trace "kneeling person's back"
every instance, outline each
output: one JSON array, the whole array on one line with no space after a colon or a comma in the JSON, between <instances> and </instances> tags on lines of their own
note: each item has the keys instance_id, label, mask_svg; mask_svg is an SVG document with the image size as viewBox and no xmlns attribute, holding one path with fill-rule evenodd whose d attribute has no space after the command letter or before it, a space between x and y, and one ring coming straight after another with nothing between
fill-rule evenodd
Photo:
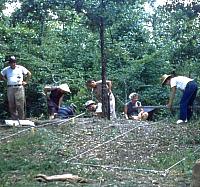
<instances>
[{"instance_id":1,"label":"kneeling person's back","mask_svg":"<svg viewBox=\"0 0 200 187\"><path fill-rule=\"evenodd\" d=\"M71 106L61 107L60 107L58 111L57 118L65 119L71 117L75 115L75 107L70 105Z\"/></svg>"}]
</instances>

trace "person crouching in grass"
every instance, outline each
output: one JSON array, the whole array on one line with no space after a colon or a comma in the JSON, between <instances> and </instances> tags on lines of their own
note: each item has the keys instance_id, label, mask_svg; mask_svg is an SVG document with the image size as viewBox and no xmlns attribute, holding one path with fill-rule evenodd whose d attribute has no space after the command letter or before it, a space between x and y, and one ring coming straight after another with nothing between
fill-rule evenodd
<instances>
[{"instance_id":1,"label":"person crouching in grass","mask_svg":"<svg viewBox=\"0 0 200 187\"><path fill-rule=\"evenodd\" d=\"M124 114L126 119L141 120L146 120L148 117L148 112L145 112L141 105L141 102L139 100L139 94L138 94L134 92L133 94L132 92L129 96L130 101L129 102L125 104L124 109Z\"/></svg>"}]
</instances>

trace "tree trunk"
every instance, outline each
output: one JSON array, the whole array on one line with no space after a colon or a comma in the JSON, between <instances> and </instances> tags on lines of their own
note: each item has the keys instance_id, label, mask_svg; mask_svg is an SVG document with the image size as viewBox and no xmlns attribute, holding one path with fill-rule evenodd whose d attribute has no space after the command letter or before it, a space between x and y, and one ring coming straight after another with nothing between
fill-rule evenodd
<instances>
[{"instance_id":1,"label":"tree trunk","mask_svg":"<svg viewBox=\"0 0 200 187\"><path fill-rule=\"evenodd\" d=\"M104 38L104 33L105 29L104 26L104 22L103 17L100 17L100 40L101 56L102 72L102 107L103 117L108 117L106 118L110 120L110 112L109 101L108 90L106 84L106 69L107 61L105 53Z\"/></svg>"}]
</instances>

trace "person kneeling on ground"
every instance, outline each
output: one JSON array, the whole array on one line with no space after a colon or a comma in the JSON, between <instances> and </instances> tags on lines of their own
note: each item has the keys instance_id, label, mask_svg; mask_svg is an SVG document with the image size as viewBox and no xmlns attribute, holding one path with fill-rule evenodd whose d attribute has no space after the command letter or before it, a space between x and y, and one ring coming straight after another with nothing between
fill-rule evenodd
<instances>
[{"instance_id":1,"label":"person kneeling on ground","mask_svg":"<svg viewBox=\"0 0 200 187\"><path fill-rule=\"evenodd\" d=\"M57 114L60 107L62 103L63 99L65 93L71 93L71 92L68 85L66 84L62 84L59 86L45 86L44 89L45 94L47 97L47 103L48 107L49 119L54 119Z\"/></svg>"},{"instance_id":2,"label":"person kneeling on ground","mask_svg":"<svg viewBox=\"0 0 200 187\"><path fill-rule=\"evenodd\" d=\"M101 117L102 115L102 103L97 103L97 104L92 100L88 100L84 105L86 109L90 112L91 112L96 116L97 116Z\"/></svg>"},{"instance_id":3,"label":"person kneeling on ground","mask_svg":"<svg viewBox=\"0 0 200 187\"><path fill-rule=\"evenodd\" d=\"M124 114L126 119L141 120L146 120L148 117L148 112L145 112L141 105L141 103L139 100L138 102L139 96L137 93L131 93L129 96L130 101L129 102L125 104L124 110Z\"/></svg>"}]
</instances>

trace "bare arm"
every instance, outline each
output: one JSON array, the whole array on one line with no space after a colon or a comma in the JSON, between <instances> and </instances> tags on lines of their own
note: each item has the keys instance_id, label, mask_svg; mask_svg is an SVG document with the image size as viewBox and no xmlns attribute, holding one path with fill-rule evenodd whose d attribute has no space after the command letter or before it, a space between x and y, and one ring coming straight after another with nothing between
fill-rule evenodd
<instances>
[{"instance_id":1,"label":"bare arm","mask_svg":"<svg viewBox=\"0 0 200 187\"><path fill-rule=\"evenodd\" d=\"M59 102L58 108L59 107L60 107L62 103L64 95L64 94L60 97Z\"/></svg>"},{"instance_id":2,"label":"bare arm","mask_svg":"<svg viewBox=\"0 0 200 187\"><path fill-rule=\"evenodd\" d=\"M21 83L24 85L26 85L31 77L31 72L28 71L28 72L25 77L25 80Z\"/></svg>"},{"instance_id":3,"label":"bare arm","mask_svg":"<svg viewBox=\"0 0 200 187\"><path fill-rule=\"evenodd\" d=\"M124 108L124 114L126 119L129 119L127 113L127 108L128 110L127 105L125 105Z\"/></svg>"},{"instance_id":4,"label":"bare arm","mask_svg":"<svg viewBox=\"0 0 200 187\"><path fill-rule=\"evenodd\" d=\"M112 87L112 81L108 80L106 80L106 84L108 87L109 91L111 91ZM102 84L102 80L98 80L100 81L96 81L97 84Z\"/></svg>"},{"instance_id":5,"label":"bare arm","mask_svg":"<svg viewBox=\"0 0 200 187\"><path fill-rule=\"evenodd\" d=\"M0 76L0 80L6 81L7 80L6 77L4 77L1 73Z\"/></svg>"},{"instance_id":6,"label":"bare arm","mask_svg":"<svg viewBox=\"0 0 200 187\"><path fill-rule=\"evenodd\" d=\"M109 91L111 92L112 88L112 81L108 80L107 79L106 83L108 86Z\"/></svg>"},{"instance_id":7,"label":"bare arm","mask_svg":"<svg viewBox=\"0 0 200 187\"><path fill-rule=\"evenodd\" d=\"M171 110L173 102L173 101L175 97L176 91L176 86L175 86L171 88L171 93L168 104L167 103L168 108L170 108Z\"/></svg>"}]
</instances>

